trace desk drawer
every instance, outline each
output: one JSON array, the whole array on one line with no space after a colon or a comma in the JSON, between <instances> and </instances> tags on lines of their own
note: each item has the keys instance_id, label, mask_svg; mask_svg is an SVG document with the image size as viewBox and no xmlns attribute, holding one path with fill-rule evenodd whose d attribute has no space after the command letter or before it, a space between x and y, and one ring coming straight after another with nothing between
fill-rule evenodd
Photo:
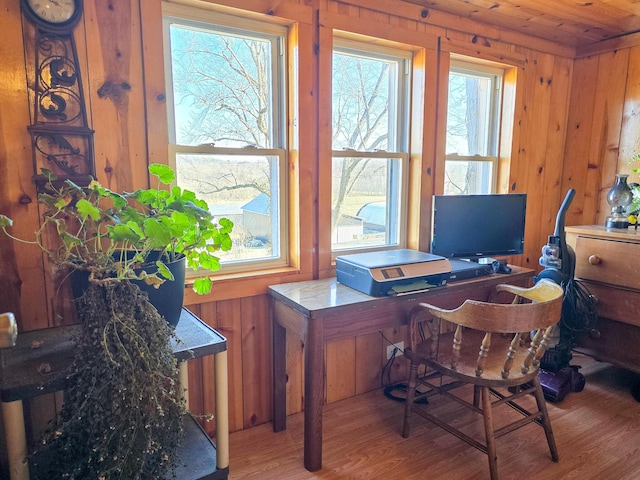
<instances>
[{"instance_id":1,"label":"desk drawer","mask_svg":"<svg viewBox=\"0 0 640 480\"><path fill-rule=\"evenodd\" d=\"M607 318L631 325L640 326L640 292L635 292L587 282L583 283L597 299L596 309L599 316Z\"/></svg>"},{"instance_id":2,"label":"desk drawer","mask_svg":"<svg viewBox=\"0 0 640 480\"><path fill-rule=\"evenodd\" d=\"M576 265L575 276L579 278L640 290L640 270L638 266L640 259L640 244L578 236L576 243Z\"/></svg>"}]
</instances>

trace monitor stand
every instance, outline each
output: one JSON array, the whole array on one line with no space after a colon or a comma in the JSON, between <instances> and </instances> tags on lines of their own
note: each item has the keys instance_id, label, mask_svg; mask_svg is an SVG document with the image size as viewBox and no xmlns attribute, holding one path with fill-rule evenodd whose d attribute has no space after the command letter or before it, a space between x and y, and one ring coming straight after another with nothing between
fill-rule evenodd
<instances>
[{"instance_id":1,"label":"monitor stand","mask_svg":"<svg viewBox=\"0 0 640 480\"><path fill-rule=\"evenodd\" d=\"M452 270L449 281L453 281L479 277L491 274L493 273L492 263L482 264L475 261L456 259L451 259L450 261L452 268Z\"/></svg>"}]
</instances>

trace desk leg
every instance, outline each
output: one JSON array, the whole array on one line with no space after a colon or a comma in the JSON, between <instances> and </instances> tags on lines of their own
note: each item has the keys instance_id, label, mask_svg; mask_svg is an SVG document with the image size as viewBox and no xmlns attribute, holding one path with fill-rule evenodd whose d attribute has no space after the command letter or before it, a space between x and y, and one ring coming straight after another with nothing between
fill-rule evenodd
<instances>
[{"instance_id":1,"label":"desk leg","mask_svg":"<svg viewBox=\"0 0 640 480\"><path fill-rule=\"evenodd\" d=\"M229 424L228 401L228 380L227 357L227 350L214 354L215 372L215 393L216 429L217 469L223 469L229 467Z\"/></svg>"},{"instance_id":2,"label":"desk leg","mask_svg":"<svg viewBox=\"0 0 640 480\"><path fill-rule=\"evenodd\" d=\"M29 469L26 460L27 452L23 405L21 399L17 401L2 403L2 408L7 446L8 460L11 480L29 480Z\"/></svg>"},{"instance_id":3,"label":"desk leg","mask_svg":"<svg viewBox=\"0 0 640 480\"><path fill-rule=\"evenodd\" d=\"M324 376L323 331L322 322L311 319L308 323L307 337L304 347L304 357L305 361L304 370L305 383L304 388L305 395L304 402L304 467L311 472L321 470L322 462L322 420L324 397Z\"/></svg>"},{"instance_id":4,"label":"desk leg","mask_svg":"<svg viewBox=\"0 0 640 480\"><path fill-rule=\"evenodd\" d=\"M277 323L277 321L273 321L273 430L276 432L282 431L286 429L286 329Z\"/></svg>"}]
</instances>

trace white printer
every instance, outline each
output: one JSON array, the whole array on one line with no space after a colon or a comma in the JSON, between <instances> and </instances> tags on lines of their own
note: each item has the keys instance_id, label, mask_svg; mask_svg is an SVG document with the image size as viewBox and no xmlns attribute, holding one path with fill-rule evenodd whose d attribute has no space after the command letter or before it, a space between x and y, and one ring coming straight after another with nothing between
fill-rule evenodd
<instances>
[{"instance_id":1,"label":"white printer","mask_svg":"<svg viewBox=\"0 0 640 480\"><path fill-rule=\"evenodd\" d=\"M446 258L439 256L408 249L396 249L383 251L345 255L336 257L336 265L337 281L345 285L372 296L404 295L432 289L445 286L451 273L451 264Z\"/></svg>"}]
</instances>

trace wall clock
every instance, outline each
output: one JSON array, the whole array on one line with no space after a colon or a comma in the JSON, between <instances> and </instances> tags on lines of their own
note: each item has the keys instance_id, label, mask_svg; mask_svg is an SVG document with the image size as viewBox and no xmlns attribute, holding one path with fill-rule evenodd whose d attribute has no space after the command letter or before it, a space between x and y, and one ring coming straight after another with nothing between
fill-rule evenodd
<instances>
[{"instance_id":1,"label":"wall clock","mask_svg":"<svg viewBox=\"0 0 640 480\"><path fill-rule=\"evenodd\" d=\"M21 0L24 14L34 23L42 27L56 31L70 31L78 22L82 14L82 0Z\"/></svg>"},{"instance_id":2,"label":"wall clock","mask_svg":"<svg viewBox=\"0 0 640 480\"><path fill-rule=\"evenodd\" d=\"M38 191L42 191L51 173L58 179L56 183L61 183L68 179L85 186L95 175L93 144L93 131L88 126L84 94L73 30L82 16L82 0L21 0L22 11L28 22L24 27L25 51L30 102L33 107L30 124L27 128L31 136L34 178Z\"/></svg>"}]
</instances>

